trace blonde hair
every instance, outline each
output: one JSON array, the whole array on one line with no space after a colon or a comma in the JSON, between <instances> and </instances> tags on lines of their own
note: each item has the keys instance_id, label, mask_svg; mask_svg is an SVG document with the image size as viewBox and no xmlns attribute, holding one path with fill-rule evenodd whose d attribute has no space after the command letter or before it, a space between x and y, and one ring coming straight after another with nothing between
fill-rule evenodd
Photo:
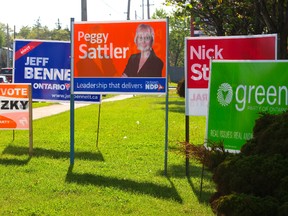
<instances>
[{"instance_id":1,"label":"blonde hair","mask_svg":"<svg viewBox=\"0 0 288 216\"><path fill-rule=\"evenodd\" d=\"M140 24L136 29L136 34L134 38L135 45L136 43L137 45L137 39L139 35L139 31L140 32L143 30L148 30L150 31L151 41L151 47L154 43L154 30L150 25L146 24Z\"/></svg>"}]
</instances>

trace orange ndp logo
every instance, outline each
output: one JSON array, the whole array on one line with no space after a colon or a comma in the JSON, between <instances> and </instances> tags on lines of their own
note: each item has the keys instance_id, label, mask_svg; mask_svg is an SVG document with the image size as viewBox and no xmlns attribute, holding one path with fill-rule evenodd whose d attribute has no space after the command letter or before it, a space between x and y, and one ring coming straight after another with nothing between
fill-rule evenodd
<instances>
[{"instance_id":1,"label":"orange ndp logo","mask_svg":"<svg viewBox=\"0 0 288 216\"><path fill-rule=\"evenodd\" d=\"M149 24L154 30L155 37L153 43L153 49L156 55L163 61L164 65L162 72L162 77L166 77L166 58L167 54L166 45L166 36L167 32L166 27L166 21L147 21L140 22L131 21L111 23L102 22L98 23L85 22L75 23L74 26L74 45L73 49L74 53L74 77L78 78L85 77L121 77L130 56L134 53L139 52L135 43L135 31L139 24Z\"/></svg>"},{"instance_id":2,"label":"orange ndp logo","mask_svg":"<svg viewBox=\"0 0 288 216\"><path fill-rule=\"evenodd\" d=\"M0 129L29 129L29 100L30 92L29 85L23 84L0 84Z\"/></svg>"}]
</instances>

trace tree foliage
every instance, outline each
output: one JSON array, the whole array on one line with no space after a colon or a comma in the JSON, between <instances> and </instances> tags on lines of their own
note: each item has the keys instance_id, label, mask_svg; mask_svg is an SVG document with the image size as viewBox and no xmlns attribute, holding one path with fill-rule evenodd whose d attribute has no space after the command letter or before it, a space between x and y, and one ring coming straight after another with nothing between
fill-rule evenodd
<instances>
[{"instance_id":1,"label":"tree foliage","mask_svg":"<svg viewBox=\"0 0 288 216\"><path fill-rule=\"evenodd\" d=\"M16 38L21 39L30 39L49 40L55 40L66 41L70 40L70 32L68 28L62 29L61 24L59 20L58 21L55 25L55 29L49 30L47 26L42 26L41 21L40 23L40 18L38 18L35 23L32 27L26 26L22 27L19 32L19 33L16 34Z\"/></svg>"},{"instance_id":2,"label":"tree foliage","mask_svg":"<svg viewBox=\"0 0 288 216\"><path fill-rule=\"evenodd\" d=\"M171 5L175 7L178 14L182 14L182 16L187 16L188 13L194 21L194 26L198 27L208 35L226 36L231 35L239 35L260 34L277 33L278 35L280 47L278 59L288 59L287 48L288 26L288 0L241 0L243 1L230 0L166 0L166 5Z\"/></svg>"},{"instance_id":3,"label":"tree foliage","mask_svg":"<svg viewBox=\"0 0 288 216\"><path fill-rule=\"evenodd\" d=\"M35 23L32 27L27 25L28 26L22 26L18 32L14 32L13 34L9 34L10 40L12 43L14 39L30 39L49 40L55 40L66 41L70 40L70 32L68 28L62 28L60 21L58 20L56 24L54 29L50 30L47 26L42 26L40 18L38 18ZM7 44L7 28L6 24L0 23L0 47L6 46ZM13 31L10 26L9 31L9 33L13 32Z\"/></svg>"},{"instance_id":4,"label":"tree foliage","mask_svg":"<svg viewBox=\"0 0 288 216\"><path fill-rule=\"evenodd\" d=\"M4 45L6 40L5 39L5 25L1 23L0 24L0 47L4 47L2 46Z\"/></svg>"},{"instance_id":5,"label":"tree foliage","mask_svg":"<svg viewBox=\"0 0 288 216\"><path fill-rule=\"evenodd\" d=\"M8 47L12 49L12 36L9 34L12 30L6 25L2 23L0 23L0 68L7 67L7 59ZM8 31L8 35L7 33ZM10 64L10 61L9 62Z\"/></svg>"},{"instance_id":6,"label":"tree foliage","mask_svg":"<svg viewBox=\"0 0 288 216\"><path fill-rule=\"evenodd\" d=\"M167 17L169 17L169 57L170 57L169 61L169 65L172 66L177 67L184 66L184 51L183 53L184 47L184 38L190 35L190 17L177 16L176 14L169 14L162 9L158 9L160 10L156 10L155 14L153 14L152 19L163 19Z\"/></svg>"},{"instance_id":7,"label":"tree foliage","mask_svg":"<svg viewBox=\"0 0 288 216\"><path fill-rule=\"evenodd\" d=\"M47 26L43 26L41 23L40 18L38 18L35 23L32 27L28 26L22 26L19 31L20 32L15 32L12 34L10 33L14 31L6 25L2 23L0 23L0 48L5 47L10 47L12 50L13 44L13 40L16 39L31 39L46 40L50 40L69 41L70 39L70 32L68 28L63 29L59 20L59 18L57 22L54 29L50 30ZM0 52L0 68L8 66L6 64L7 55L6 52ZM9 34L6 34L8 30Z\"/></svg>"}]
</instances>

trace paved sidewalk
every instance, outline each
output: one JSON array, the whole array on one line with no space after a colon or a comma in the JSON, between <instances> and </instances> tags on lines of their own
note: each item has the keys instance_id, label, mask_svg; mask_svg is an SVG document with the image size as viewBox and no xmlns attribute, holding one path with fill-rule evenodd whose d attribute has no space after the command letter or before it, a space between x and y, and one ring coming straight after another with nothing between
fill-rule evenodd
<instances>
[{"instance_id":1,"label":"paved sidewalk","mask_svg":"<svg viewBox=\"0 0 288 216\"><path fill-rule=\"evenodd\" d=\"M61 113L70 110L70 103L68 102L66 103L56 104L54 105L36 108L33 109L33 120L39 119L45 117ZM108 102L122 100L127 99L133 97L133 95L117 95L115 96L110 98L104 99L102 99L102 103L104 102ZM78 108L85 106L92 105L88 103L75 103L75 109Z\"/></svg>"}]
</instances>

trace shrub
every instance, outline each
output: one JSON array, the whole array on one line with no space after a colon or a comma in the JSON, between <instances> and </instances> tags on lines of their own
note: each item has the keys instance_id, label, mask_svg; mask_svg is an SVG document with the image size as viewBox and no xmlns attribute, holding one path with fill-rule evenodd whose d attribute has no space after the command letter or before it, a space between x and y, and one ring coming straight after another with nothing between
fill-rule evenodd
<instances>
[{"instance_id":1,"label":"shrub","mask_svg":"<svg viewBox=\"0 0 288 216\"><path fill-rule=\"evenodd\" d=\"M213 179L216 184L217 191L210 199L211 206L214 212L218 215L240 216L245 215L249 216L266 215L281 216L288 215L288 132L288 111L281 114L275 114L261 113L260 117L256 121L253 131L253 138L246 143L242 148L240 153L235 155L224 151L223 143L208 143L209 151L203 146L198 146L184 142L182 143L183 151L186 156L195 158L204 164L207 168L213 172Z\"/></svg>"},{"instance_id":2,"label":"shrub","mask_svg":"<svg viewBox=\"0 0 288 216\"><path fill-rule=\"evenodd\" d=\"M287 216L288 214L288 202L285 203L281 206L280 207L278 211L278 215L281 216Z\"/></svg>"},{"instance_id":3,"label":"shrub","mask_svg":"<svg viewBox=\"0 0 288 216\"><path fill-rule=\"evenodd\" d=\"M183 79L179 81L177 85L177 94L181 97L185 98L185 79Z\"/></svg>"},{"instance_id":4,"label":"shrub","mask_svg":"<svg viewBox=\"0 0 288 216\"><path fill-rule=\"evenodd\" d=\"M212 203L213 209L215 213L216 211L218 215L237 216L268 216L277 215L278 209L278 203L276 199L272 197L268 197L262 198L250 195L244 194L231 194L229 195L223 196L217 200Z\"/></svg>"},{"instance_id":5,"label":"shrub","mask_svg":"<svg viewBox=\"0 0 288 216\"><path fill-rule=\"evenodd\" d=\"M211 171L212 171L221 163L231 154L224 150L224 146L222 142L216 143L209 143L209 148L207 148L203 145L195 145L191 143L184 142L180 142L182 148L181 149L181 154L182 154L189 158L193 158L197 160L203 164Z\"/></svg>"},{"instance_id":6,"label":"shrub","mask_svg":"<svg viewBox=\"0 0 288 216\"><path fill-rule=\"evenodd\" d=\"M275 191L275 197L277 197L282 203L286 202L288 205L288 176L285 177L281 179L278 187Z\"/></svg>"},{"instance_id":7,"label":"shrub","mask_svg":"<svg viewBox=\"0 0 288 216\"><path fill-rule=\"evenodd\" d=\"M278 189L283 178L285 178L288 172L288 160L280 155L276 155L269 157L264 156L260 155L249 156L243 157L243 155L237 155L231 159L227 159L216 168L213 175L213 179L217 186L217 190L220 194L225 195L235 192L240 193L253 194L260 197L271 196L275 195L275 194ZM284 196L285 194L281 195Z\"/></svg>"},{"instance_id":8,"label":"shrub","mask_svg":"<svg viewBox=\"0 0 288 216\"><path fill-rule=\"evenodd\" d=\"M288 111L281 114L273 114L261 113L260 117L256 120L253 132L253 138L246 143L242 148L240 154L233 156L226 157L223 162L218 165L214 170L213 179L216 184L217 190L211 200L211 205L214 211L219 215L280 215L288 215L288 137Z\"/></svg>"},{"instance_id":9,"label":"shrub","mask_svg":"<svg viewBox=\"0 0 288 216\"><path fill-rule=\"evenodd\" d=\"M241 152L246 155L264 154L267 155L280 154L287 157L288 155L288 111L284 112L284 113L276 115L261 113L261 116L256 121L253 131L253 138L250 140L242 147Z\"/></svg>"}]
</instances>

